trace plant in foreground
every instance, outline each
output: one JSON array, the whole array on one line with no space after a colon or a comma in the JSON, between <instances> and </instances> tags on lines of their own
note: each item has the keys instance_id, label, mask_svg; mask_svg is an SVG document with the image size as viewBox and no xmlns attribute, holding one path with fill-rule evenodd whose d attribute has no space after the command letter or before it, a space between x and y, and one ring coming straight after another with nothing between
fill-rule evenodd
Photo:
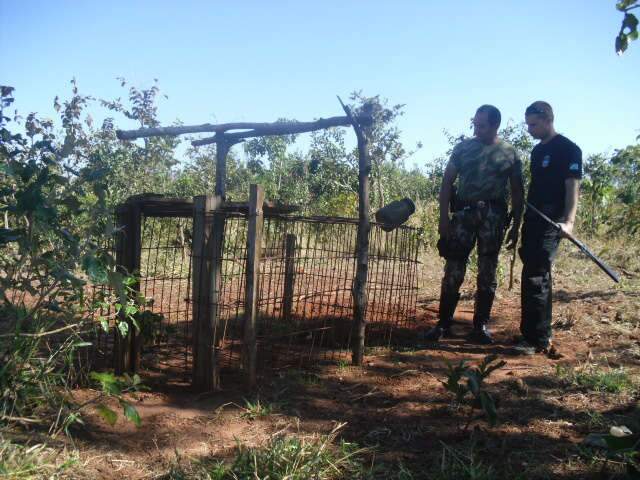
<instances>
[{"instance_id":1,"label":"plant in foreground","mask_svg":"<svg viewBox=\"0 0 640 480\"><path fill-rule=\"evenodd\" d=\"M464 429L466 431L474 417L474 412L476 408L482 410L489 424L493 426L497 423L497 405L494 399L485 388L485 380L489 377L491 373L505 365L505 361L497 361L497 355L487 355L477 367L471 367L463 359L455 366L448 364L448 372L446 381L441 381L446 390L455 396L455 401L458 406L466 405L468 408L468 419Z\"/></svg>"}]
</instances>

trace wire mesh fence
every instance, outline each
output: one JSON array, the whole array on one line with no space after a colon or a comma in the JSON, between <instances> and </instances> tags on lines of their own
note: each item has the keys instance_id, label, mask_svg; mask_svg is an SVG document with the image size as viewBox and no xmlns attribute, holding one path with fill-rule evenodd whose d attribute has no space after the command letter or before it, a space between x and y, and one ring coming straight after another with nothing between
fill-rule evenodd
<instances>
[{"instance_id":1,"label":"wire mesh fence","mask_svg":"<svg viewBox=\"0 0 640 480\"><path fill-rule=\"evenodd\" d=\"M258 365L262 369L307 365L314 362L335 360L349 351L353 315L352 284L355 276L357 220L329 217L309 217L265 214L258 286L258 319L257 323ZM156 213L152 216L142 215L139 254L140 293L146 300L142 338L140 367L144 370L184 381L189 381L192 367L192 265L194 260L192 252L193 217L173 215L165 219ZM403 226L387 233L378 224L372 224L370 235L367 317L367 345L388 345L414 326L417 294L419 230ZM246 214L226 212L217 296L215 338L216 360L222 374L240 371L243 342L248 221ZM113 340L102 335L96 347L103 354L113 347Z\"/></svg>"}]
</instances>

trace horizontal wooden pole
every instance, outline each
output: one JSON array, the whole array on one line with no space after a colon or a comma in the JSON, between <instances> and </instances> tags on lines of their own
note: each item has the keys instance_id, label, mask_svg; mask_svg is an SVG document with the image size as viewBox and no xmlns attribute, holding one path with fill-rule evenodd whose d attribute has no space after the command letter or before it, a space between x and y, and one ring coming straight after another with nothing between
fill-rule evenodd
<instances>
[{"instance_id":1,"label":"horizontal wooden pole","mask_svg":"<svg viewBox=\"0 0 640 480\"><path fill-rule=\"evenodd\" d=\"M117 130L116 135L121 140L130 140L141 138L159 136L172 136L195 133L215 132L216 136L195 141L193 145L202 145L214 143L219 139L218 135L224 135L224 142L236 143L245 138L267 135L281 135L301 133L332 127L352 125L349 118L345 116L325 118L310 122L280 122L266 123L242 122L219 124L206 124L185 126L146 128L134 130ZM358 118L361 123L371 123L371 118ZM240 132L224 133L231 130L245 130Z\"/></svg>"}]
</instances>

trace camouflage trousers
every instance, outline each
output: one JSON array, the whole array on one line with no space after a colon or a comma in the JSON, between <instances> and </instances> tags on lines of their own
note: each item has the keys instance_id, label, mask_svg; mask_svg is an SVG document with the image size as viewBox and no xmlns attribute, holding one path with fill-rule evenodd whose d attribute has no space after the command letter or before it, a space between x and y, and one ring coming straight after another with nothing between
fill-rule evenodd
<instances>
[{"instance_id":1,"label":"camouflage trousers","mask_svg":"<svg viewBox=\"0 0 640 480\"><path fill-rule=\"evenodd\" d=\"M498 256L504 237L507 214L505 206L489 204L487 203L479 207L467 208L455 212L450 222L450 236L446 239L441 239L438 246L441 255L446 260L441 287L440 321L446 324L450 323L459 295L459 290L464 280L470 253L477 244L478 262L477 287L475 300L474 325L484 324L488 323L497 285L496 273L498 262Z\"/></svg>"}]
</instances>

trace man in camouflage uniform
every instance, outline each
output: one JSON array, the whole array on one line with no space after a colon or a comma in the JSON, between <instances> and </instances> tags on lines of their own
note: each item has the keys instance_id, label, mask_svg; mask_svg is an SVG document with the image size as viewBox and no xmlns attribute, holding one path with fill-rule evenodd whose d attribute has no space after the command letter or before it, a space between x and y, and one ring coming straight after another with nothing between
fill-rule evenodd
<instances>
[{"instance_id":1,"label":"man in camouflage uniform","mask_svg":"<svg viewBox=\"0 0 640 480\"><path fill-rule=\"evenodd\" d=\"M473 119L474 137L463 141L455 146L445 170L439 197L440 213L438 249L441 256L446 260L440 298L439 322L425 334L425 340L438 341L444 336L450 336L452 319L460 296L459 289L463 282L470 253L477 241L478 263L477 289L475 301L472 339L478 343L489 344L494 342L487 327L497 285L496 274L499 251L503 241L507 218L508 184L511 191L514 224L508 235L508 248L513 248L517 242L523 202L522 166L514 147L498 138L497 133L501 119L500 111L492 105L482 105L477 111ZM456 199L452 199L456 178L458 182ZM449 212L450 206L453 214L450 219Z\"/></svg>"}]
</instances>

